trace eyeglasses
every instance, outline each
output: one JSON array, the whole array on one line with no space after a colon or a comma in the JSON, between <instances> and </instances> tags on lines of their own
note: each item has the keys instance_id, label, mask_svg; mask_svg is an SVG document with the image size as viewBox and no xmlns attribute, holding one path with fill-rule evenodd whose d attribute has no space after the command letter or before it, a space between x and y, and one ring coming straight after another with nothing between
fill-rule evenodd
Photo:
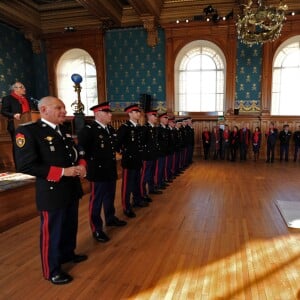
<instances>
[{"instance_id":1,"label":"eyeglasses","mask_svg":"<svg viewBox=\"0 0 300 300\"><path fill-rule=\"evenodd\" d=\"M25 87L23 86L16 86L13 88L18 88L25 89Z\"/></svg>"}]
</instances>

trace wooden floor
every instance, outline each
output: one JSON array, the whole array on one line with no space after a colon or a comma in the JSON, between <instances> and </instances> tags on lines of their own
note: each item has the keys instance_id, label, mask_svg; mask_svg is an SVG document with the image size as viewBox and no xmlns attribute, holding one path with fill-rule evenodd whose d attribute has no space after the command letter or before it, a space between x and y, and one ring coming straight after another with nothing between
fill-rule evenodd
<instances>
[{"instance_id":1,"label":"wooden floor","mask_svg":"<svg viewBox=\"0 0 300 300\"><path fill-rule=\"evenodd\" d=\"M162 195L155 195L150 207L136 210L137 218L128 220L128 225L123 228L111 228L105 229L112 240L106 244L96 243L91 237L87 216L88 196L81 201L77 252L88 254L90 259L77 265L65 265L65 269L74 277L74 281L66 286L55 286L42 278L39 251L39 218L35 218L5 232L0 235L1 248L0 255L0 299L108 299L260 299L274 299L287 300L300 299L300 229L288 229L275 204L274 200L300 201L300 162L266 164L262 161L255 163L251 161L240 163L196 160ZM118 181L118 191L116 202L118 216L122 218L119 195L120 181Z\"/></svg>"}]
</instances>

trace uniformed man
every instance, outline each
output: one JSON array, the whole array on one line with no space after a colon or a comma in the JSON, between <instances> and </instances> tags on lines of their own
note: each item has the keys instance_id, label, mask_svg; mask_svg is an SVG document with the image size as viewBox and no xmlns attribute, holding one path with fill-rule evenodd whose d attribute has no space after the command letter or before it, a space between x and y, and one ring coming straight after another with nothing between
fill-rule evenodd
<instances>
[{"instance_id":1,"label":"uniformed man","mask_svg":"<svg viewBox=\"0 0 300 300\"><path fill-rule=\"evenodd\" d=\"M157 187L158 189L162 189L167 188L165 187L169 185L166 182L167 177L164 171L165 171L166 160L168 152L168 143L169 133L167 128L168 122L168 116L166 112L159 114L159 124L157 128L158 133L159 153L157 171Z\"/></svg>"},{"instance_id":2,"label":"uniformed man","mask_svg":"<svg viewBox=\"0 0 300 300\"><path fill-rule=\"evenodd\" d=\"M175 169L175 118L174 116L170 116L169 118L168 116L168 127L167 125L168 133L168 144L166 168L166 172L167 182L172 182L175 174L174 167Z\"/></svg>"},{"instance_id":3,"label":"uniformed man","mask_svg":"<svg viewBox=\"0 0 300 300\"><path fill-rule=\"evenodd\" d=\"M86 175L85 161L79 158L75 143L70 134L67 132L62 124L65 120L66 112L64 103L59 99L55 97L48 96L41 99L38 106L40 111L41 119L34 123L25 126L21 126L16 130L15 143L16 161L17 171L36 176L36 200L37 208L40 213L41 222L40 231L40 245L43 274L45 279L49 280L54 284L65 284L72 281L72 276L61 270L61 264L68 262L77 263L87 259L87 255L78 255L74 252L76 245L76 239L78 223L78 210L79 200L83 194L80 179Z\"/></svg>"},{"instance_id":4,"label":"uniformed man","mask_svg":"<svg viewBox=\"0 0 300 300\"><path fill-rule=\"evenodd\" d=\"M112 117L110 106L107 101L89 108L94 112L95 117L95 121L85 126L78 134L78 144L81 151L82 151L87 162L87 178L91 184L91 190L89 204L89 217L92 234L95 239L99 242L108 242L109 238L103 230L103 222L101 216L101 210L103 205L106 226L122 226L127 225L125 221L118 219L115 215L115 208L114 204L117 178L116 151L116 134L114 129L110 124Z\"/></svg>"},{"instance_id":5,"label":"uniformed man","mask_svg":"<svg viewBox=\"0 0 300 300\"><path fill-rule=\"evenodd\" d=\"M123 211L126 216L130 218L136 217L136 215L132 208L133 207L145 207L149 204L143 200L140 191L140 181L142 162L142 153L143 149L141 137L142 134L139 122L141 115L141 110L137 104L131 104L123 110L129 115L129 120L122 124L117 131L117 149L122 154L122 158L121 162L123 170L122 175L122 181L121 194ZM133 206L131 203L130 199L131 193L133 196Z\"/></svg>"},{"instance_id":6,"label":"uniformed man","mask_svg":"<svg viewBox=\"0 0 300 300\"><path fill-rule=\"evenodd\" d=\"M182 132L180 129L182 125L182 119L179 119L175 120L175 130L174 134L175 140L175 157L174 172L174 176L177 176L182 173L181 159L182 155L182 149L184 148L184 144L183 139Z\"/></svg>"},{"instance_id":7,"label":"uniformed man","mask_svg":"<svg viewBox=\"0 0 300 300\"><path fill-rule=\"evenodd\" d=\"M142 165L141 178L140 185L141 193L145 200L151 203L151 199L148 194L161 194L162 192L155 189L154 182L155 169L156 161L158 157L158 144L156 122L157 124L157 110L151 110L146 112L146 117L147 121L142 127L142 142L143 146Z\"/></svg>"},{"instance_id":8,"label":"uniformed man","mask_svg":"<svg viewBox=\"0 0 300 300\"><path fill-rule=\"evenodd\" d=\"M187 126L187 162L189 166L193 161L194 146L195 142L194 140L195 138L195 132L193 126L192 119L189 115L187 118L186 116Z\"/></svg>"}]
</instances>

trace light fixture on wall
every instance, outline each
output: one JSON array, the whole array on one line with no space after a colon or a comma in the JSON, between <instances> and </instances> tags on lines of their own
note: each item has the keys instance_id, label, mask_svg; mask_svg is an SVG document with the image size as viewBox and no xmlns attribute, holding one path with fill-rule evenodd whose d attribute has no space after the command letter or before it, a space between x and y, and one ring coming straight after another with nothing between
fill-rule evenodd
<instances>
[{"instance_id":1,"label":"light fixture on wall","mask_svg":"<svg viewBox=\"0 0 300 300\"><path fill-rule=\"evenodd\" d=\"M278 7L270 6L264 6L262 3L263 0L256 0L254 4L252 0L248 0L248 4L244 5L242 16L238 15L238 19L236 25L237 29L238 37L242 42L248 45L261 44L267 42L276 40L280 35L283 25L284 21L286 20L285 13L287 9L287 5L283 5L281 0Z\"/></svg>"}]
</instances>

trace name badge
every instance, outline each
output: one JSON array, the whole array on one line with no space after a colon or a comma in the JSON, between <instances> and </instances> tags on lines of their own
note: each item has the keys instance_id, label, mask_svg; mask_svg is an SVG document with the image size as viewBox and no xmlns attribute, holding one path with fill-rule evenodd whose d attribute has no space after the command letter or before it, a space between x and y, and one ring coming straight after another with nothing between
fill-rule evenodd
<instances>
[{"instance_id":1,"label":"name badge","mask_svg":"<svg viewBox=\"0 0 300 300\"><path fill-rule=\"evenodd\" d=\"M50 147L50 151L53 152L55 151L55 148L52 144Z\"/></svg>"}]
</instances>

